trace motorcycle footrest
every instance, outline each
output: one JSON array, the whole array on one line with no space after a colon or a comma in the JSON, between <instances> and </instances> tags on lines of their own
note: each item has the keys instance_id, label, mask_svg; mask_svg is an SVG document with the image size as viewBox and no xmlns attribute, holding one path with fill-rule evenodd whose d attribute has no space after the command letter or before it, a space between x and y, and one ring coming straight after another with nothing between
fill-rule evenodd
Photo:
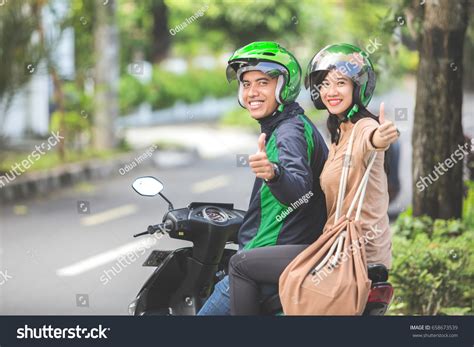
<instances>
[{"instance_id":1,"label":"motorcycle footrest","mask_svg":"<svg viewBox=\"0 0 474 347\"><path fill-rule=\"evenodd\" d=\"M146 266L155 267L159 266L168 256L168 255L172 253L172 251L153 250L151 253L143 264L142 266Z\"/></svg>"}]
</instances>

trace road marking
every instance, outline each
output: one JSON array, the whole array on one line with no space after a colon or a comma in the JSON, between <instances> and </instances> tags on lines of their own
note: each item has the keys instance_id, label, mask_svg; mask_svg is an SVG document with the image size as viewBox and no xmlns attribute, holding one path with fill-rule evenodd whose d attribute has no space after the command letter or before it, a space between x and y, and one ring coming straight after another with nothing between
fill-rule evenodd
<instances>
[{"instance_id":1,"label":"road marking","mask_svg":"<svg viewBox=\"0 0 474 347\"><path fill-rule=\"evenodd\" d=\"M231 181L229 176L223 175L219 176L217 176L206 180L195 183L192 187L192 192L197 194L202 193L209 191L211 191L229 185Z\"/></svg>"},{"instance_id":2,"label":"road marking","mask_svg":"<svg viewBox=\"0 0 474 347\"><path fill-rule=\"evenodd\" d=\"M138 210L137 206L132 204L128 204L120 207L115 208L99 213L89 216L81 218L81 224L84 226L92 226L104 223L116 219L134 214Z\"/></svg>"},{"instance_id":3,"label":"road marking","mask_svg":"<svg viewBox=\"0 0 474 347\"><path fill-rule=\"evenodd\" d=\"M115 261L122 256L138 251L143 252L141 251L149 249L154 246L159 239L164 236L163 234L157 233L152 236L144 237L140 240L129 243L108 251L96 255L57 270L55 275L64 277L75 276L103 265L115 260ZM145 252L143 254L138 254L142 256Z\"/></svg>"}]
</instances>

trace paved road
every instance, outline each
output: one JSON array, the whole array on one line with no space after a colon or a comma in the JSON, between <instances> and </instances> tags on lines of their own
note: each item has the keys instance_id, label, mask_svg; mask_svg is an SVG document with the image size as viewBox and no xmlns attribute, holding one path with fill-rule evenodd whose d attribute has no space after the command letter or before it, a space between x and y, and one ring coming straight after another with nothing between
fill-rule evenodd
<instances>
[{"instance_id":1,"label":"paved road","mask_svg":"<svg viewBox=\"0 0 474 347\"><path fill-rule=\"evenodd\" d=\"M139 196L129 187L133 178L140 175L153 175L160 178L165 186L164 194L178 207L187 205L190 201L210 201L233 202L237 208L246 209L253 180L253 176L248 168L236 167L235 155L212 160L200 160L187 167L159 170L152 168L139 167L123 176L119 174L109 180L90 183L53 194L44 199L38 199L13 206L3 207L0 212L0 269L8 279L2 281L0 276L0 314L127 314L127 307L153 269L141 267L150 251L142 255L135 262L119 267L116 259L122 254L141 247L131 235L145 230L147 225L159 223L168 205L160 198L147 198ZM189 243L164 237L156 242L157 247L164 249L174 249ZM89 201L91 214L78 214L77 202L81 200ZM106 284L102 275L113 267L115 270ZM75 298L83 293L87 296Z\"/></svg>"}]
</instances>

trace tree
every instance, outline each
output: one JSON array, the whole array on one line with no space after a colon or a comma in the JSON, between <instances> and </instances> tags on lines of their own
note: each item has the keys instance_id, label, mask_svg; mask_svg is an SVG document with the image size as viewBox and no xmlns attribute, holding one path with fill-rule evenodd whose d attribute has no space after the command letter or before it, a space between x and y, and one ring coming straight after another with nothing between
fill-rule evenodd
<instances>
[{"instance_id":1,"label":"tree","mask_svg":"<svg viewBox=\"0 0 474 347\"><path fill-rule=\"evenodd\" d=\"M114 148L116 144L115 129L114 124L119 112L118 97L119 73L119 34L116 22L116 0L109 0L108 3L96 2L96 19L94 33L94 45L95 59L94 79L95 83L93 129L93 141L95 149L104 150Z\"/></svg>"},{"instance_id":2,"label":"tree","mask_svg":"<svg viewBox=\"0 0 474 347\"><path fill-rule=\"evenodd\" d=\"M30 80L33 73L41 60L46 54L46 49L42 40L37 37L34 41L33 36L38 33L40 27L41 17L34 15L44 2L40 0L30 0L22 2L14 1L5 2L0 11L0 101L3 107L0 111L0 129L3 129L3 124L8 109L15 94Z\"/></svg>"},{"instance_id":3,"label":"tree","mask_svg":"<svg viewBox=\"0 0 474 347\"><path fill-rule=\"evenodd\" d=\"M168 30L168 9L166 5L163 0L154 1L151 5L151 10L153 17L153 26L151 38L152 40L152 46L151 59L154 63L158 63L165 58L167 54L171 44L170 36Z\"/></svg>"},{"instance_id":4,"label":"tree","mask_svg":"<svg viewBox=\"0 0 474 347\"><path fill-rule=\"evenodd\" d=\"M303 30L301 11L302 5L298 2L291 0L278 1L274 0L262 0L257 2L246 0L237 1L233 0L218 0L210 2L197 2L190 0L164 0L169 10L167 36L171 38L174 54L191 57L196 55L228 52L256 40L277 40L282 44L288 47L285 41L296 42L296 38L301 38Z\"/></svg>"},{"instance_id":5,"label":"tree","mask_svg":"<svg viewBox=\"0 0 474 347\"><path fill-rule=\"evenodd\" d=\"M424 2L424 14L419 41L419 54L420 60L417 75L417 89L415 115L412 138L413 154L413 212L415 216L426 214L432 218L461 218L463 197L462 162L460 159L455 165L447 161L458 157L453 155L464 143L462 124L462 105L463 99L462 88L463 66L462 62L464 38L468 21L468 0L439 0ZM424 184L420 183L423 178Z\"/></svg>"}]
</instances>

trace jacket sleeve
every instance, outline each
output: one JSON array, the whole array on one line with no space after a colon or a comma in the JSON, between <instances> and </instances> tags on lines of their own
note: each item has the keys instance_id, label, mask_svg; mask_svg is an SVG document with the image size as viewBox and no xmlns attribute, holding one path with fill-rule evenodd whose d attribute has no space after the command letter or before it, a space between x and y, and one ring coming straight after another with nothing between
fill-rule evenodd
<instances>
[{"instance_id":1,"label":"jacket sleeve","mask_svg":"<svg viewBox=\"0 0 474 347\"><path fill-rule=\"evenodd\" d=\"M267 182L266 183L272 193L282 204L289 205L299 199L310 191L313 186L313 175L312 170L308 156L308 145L305 138L304 131L304 126L299 124L284 124L276 130L276 144L278 155L278 163L280 170L280 175L276 180Z\"/></svg>"}]
</instances>

